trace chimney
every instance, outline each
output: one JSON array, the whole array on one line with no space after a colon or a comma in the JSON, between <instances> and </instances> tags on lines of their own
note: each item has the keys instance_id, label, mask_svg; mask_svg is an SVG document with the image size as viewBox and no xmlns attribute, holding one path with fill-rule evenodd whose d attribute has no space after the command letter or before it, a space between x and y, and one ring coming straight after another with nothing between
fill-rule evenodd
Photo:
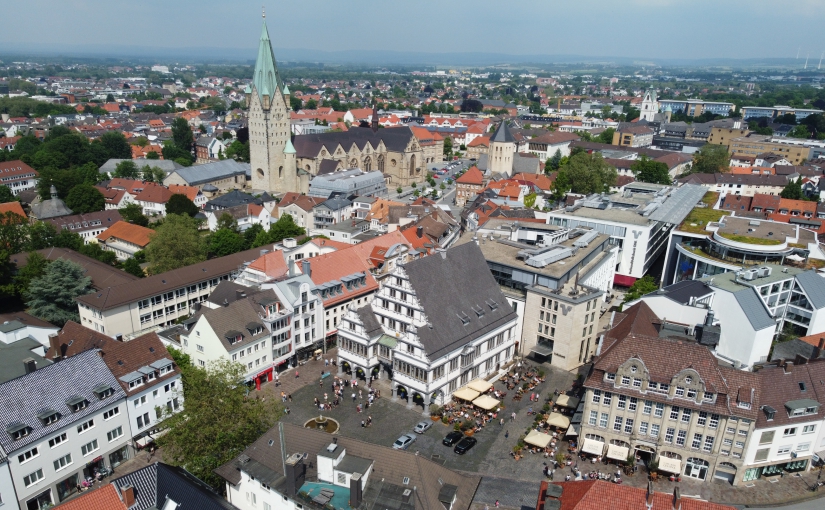
<instances>
[{"instance_id":1,"label":"chimney","mask_svg":"<svg viewBox=\"0 0 825 510\"><path fill-rule=\"evenodd\" d=\"M297 275L296 274L295 262L294 260L290 258L288 262L288 276L292 277Z\"/></svg>"},{"instance_id":2,"label":"chimney","mask_svg":"<svg viewBox=\"0 0 825 510\"><path fill-rule=\"evenodd\" d=\"M236 300L240 300L246 297L246 295L245 291L240 289L236 289Z\"/></svg>"},{"instance_id":3,"label":"chimney","mask_svg":"<svg viewBox=\"0 0 825 510\"><path fill-rule=\"evenodd\" d=\"M302 272L307 276L311 278L311 263L310 261L305 259L306 260L302 260Z\"/></svg>"},{"instance_id":4,"label":"chimney","mask_svg":"<svg viewBox=\"0 0 825 510\"><path fill-rule=\"evenodd\" d=\"M304 483L306 474L306 466L303 462L303 456L300 454L293 454L287 459L285 464L286 470L286 488L287 496L295 498L300 488Z\"/></svg>"},{"instance_id":5,"label":"chimney","mask_svg":"<svg viewBox=\"0 0 825 510\"><path fill-rule=\"evenodd\" d=\"M130 484L126 484L120 488L123 502L126 507L131 508L135 503L135 492L134 487Z\"/></svg>"},{"instance_id":6,"label":"chimney","mask_svg":"<svg viewBox=\"0 0 825 510\"><path fill-rule=\"evenodd\" d=\"M706 326L713 326L714 314L713 310L709 309L706 316L705 323Z\"/></svg>"},{"instance_id":7,"label":"chimney","mask_svg":"<svg viewBox=\"0 0 825 510\"><path fill-rule=\"evenodd\" d=\"M673 499L673 510L681 510L681 498L679 486L674 488Z\"/></svg>"},{"instance_id":8,"label":"chimney","mask_svg":"<svg viewBox=\"0 0 825 510\"><path fill-rule=\"evenodd\" d=\"M33 372L37 369L35 360L31 358L28 358L23 360L23 362L26 375Z\"/></svg>"},{"instance_id":9,"label":"chimney","mask_svg":"<svg viewBox=\"0 0 825 510\"><path fill-rule=\"evenodd\" d=\"M794 361L794 365L803 365L807 363L809 359L805 357L800 354L797 354Z\"/></svg>"},{"instance_id":10,"label":"chimney","mask_svg":"<svg viewBox=\"0 0 825 510\"><path fill-rule=\"evenodd\" d=\"M228 307L229 304L228 299L225 298L223 302L223 306L226 307Z\"/></svg>"},{"instance_id":11,"label":"chimney","mask_svg":"<svg viewBox=\"0 0 825 510\"><path fill-rule=\"evenodd\" d=\"M416 234L418 238L422 238L423 236L423 226L417 226L416 230Z\"/></svg>"},{"instance_id":12,"label":"chimney","mask_svg":"<svg viewBox=\"0 0 825 510\"><path fill-rule=\"evenodd\" d=\"M53 333L48 335L50 347L51 350L54 351L53 356L54 359L58 359L62 357L62 353L61 344L59 337L57 333Z\"/></svg>"},{"instance_id":13,"label":"chimney","mask_svg":"<svg viewBox=\"0 0 825 510\"><path fill-rule=\"evenodd\" d=\"M787 361L786 361L784 365L784 373L787 374L791 374L793 370L793 362Z\"/></svg>"},{"instance_id":14,"label":"chimney","mask_svg":"<svg viewBox=\"0 0 825 510\"><path fill-rule=\"evenodd\" d=\"M647 510L651 510L653 508L654 496L653 484L651 480L648 483L646 497L646 506Z\"/></svg>"},{"instance_id":15,"label":"chimney","mask_svg":"<svg viewBox=\"0 0 825 510\"><path fill-rule=\"evenodd\" d=\"M361 479L362 475L359 473L352 473L350 480L350 498L349 503L351 508L358 508L362 501L362 486Z\"/></svg>"}]
</instances>

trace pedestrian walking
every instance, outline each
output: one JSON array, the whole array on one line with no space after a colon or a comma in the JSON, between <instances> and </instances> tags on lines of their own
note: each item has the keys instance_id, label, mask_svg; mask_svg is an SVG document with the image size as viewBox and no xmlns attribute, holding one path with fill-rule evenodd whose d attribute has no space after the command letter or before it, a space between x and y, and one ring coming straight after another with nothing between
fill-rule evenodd
<instances>
[{"instance_id":1,"label":"pedestrian walking","mask_svg":"<svg viewBox=\"0 0 825 510\"><path fill-rule=\"evenodd\" d=\"M495 503L495 507L497 508L501 507L500 506L499 500L496 500Z\"/></svg>"},{"instance_id":2,"label":"pedestrian walking","mask_svg":"<svg viewBox=\"0 0 825 510\"><path fill-rule=\"evenodd\" d=\"M500 426L503 426L505 421L504 418L501 418L500 421Z\"/></svg>"},{"instance_id":3,"label":"pedestrian walking","mask_svg":"<svg viewBox=\"0 0 825 510\"><path fill-rule=\"evenodd\" d=\"M509 436L509 431L505 431L505 438L508 438Z\"/></svg>"},{"instance_id":4,"label":"pedestrian walking","mask_svg":"<svg viewBox=\"0 0 825 510\"><path fill-rule=\"evenodd\" d=\"M324 361L326 367L327 365L328 367L329 363L328 359L325 358Z\"/></svg>"},{"instance_id":5,"label":"pedestrian walking","mask_svg":"<svg viewBox=\"0 0 825 510\"><path fill-rule=\"evenodd\" d=\"M362 420L361 423L362 428L365 428L366 427L366 423L365 420Z\"/></svg>"},{"instance_id":6,"label":"pedestrian walking","mask_svg":"<svg viewBox=\"0 0 825 510\"><path fill-rule=\"evenodd\" d=\"M356 393L354 392L352 392L351 397L352 397L352 401L355 402L356 400Z\"/></svg>"},{"instance_id":7,"label":"pedestrian walking","mask_svg":"<svg viewBox=\"0 0 825 510\"><path fill-rule=\"evenodd\" d=\"M514 421L516 417L516 414L514 410L511 414L511 421Z\"/></svg>"},{"instance_id":8,"label":"pedestrian walking","mask_svg":"<svg viewBox=\"0 0 825 510\"><path fill-rule=\"evenodd\" d=\"M324 393L324 401L327 401L328 399L328 394L326 393Z\"/></svg>"},{"instance_id":9,"label":"pedestrian walking","mask_svg":"<svg viewBox=\"0 0 825 510\"><path fill-rule=\"evenodd\" d=\"M360 389L358 393L358 398L361 399L363 399L362 391Z\"/></svg>"},{"instance_id":10,"label":"pedestrian walking","mask_svg":"<svg viewBox=\"0 0 825 510\"><path fill-rule=\"evenodd\" d=\"M288 401L291 403L293 399L292 398L291 394L289 394L288 397Z\"/></svg>"},{"instance_id":11,"label":"pedestrian walking","mask_svg":"<svg viewBox=\"0 0 825 510\"><path fill-rule=\"evenodd\" d=\"M299 373L297 369L296 368L295 377L296 379L299 378Z\"/></svg>"}]
</instances>

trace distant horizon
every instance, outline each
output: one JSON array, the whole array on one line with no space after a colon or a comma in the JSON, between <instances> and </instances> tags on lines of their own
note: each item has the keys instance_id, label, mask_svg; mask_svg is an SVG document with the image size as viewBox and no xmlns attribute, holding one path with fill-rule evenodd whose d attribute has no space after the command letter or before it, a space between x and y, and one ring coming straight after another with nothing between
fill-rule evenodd
<instances>
[{"instance_id":1,"label":"distant horizon","mask_svg":"<svg viewBox=\"0 0 825 510\"><path fill-rule=\"evenodd\" d=\"M825 1L802 0L779 6L771 0L645 0L581 0L575 4L528 0L503 8L499 1L485 0L443 2L420 0L412 7L405 3L370 0L350 0L345 3L328 0L306 0L299 2L265 2L266 20L277 60L333 63L472 66L514 63L608 63L639 65L709 65L705 62L756 63L802 68L807 56L809 68L817 66L825 48L825 40L813 44L809 34L821 33L820 19L825 19ZM108 58L254 60L262 20L261 3L241 0L228 5L217 0L146 0L138 6L124 0L77 0L56 3L49 0L32 0L10 4L3 9L7 23L0 37L2 54ZM32 43L31 23L22 20L35 20L43 28ZM777 38L771 28L794 26Z\"/></svg>"}]
</instances>

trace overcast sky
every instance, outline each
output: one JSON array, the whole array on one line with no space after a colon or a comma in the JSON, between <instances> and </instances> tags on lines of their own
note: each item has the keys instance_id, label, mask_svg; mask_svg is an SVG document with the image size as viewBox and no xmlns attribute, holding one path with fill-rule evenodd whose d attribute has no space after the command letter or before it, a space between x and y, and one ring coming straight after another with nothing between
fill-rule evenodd
<instances>
[{"instance_id":1,"label":"overcast sky","mask_svg":"<svg viewBox=\"0 0 825 510\"><path fill-rule=\"evenodd\" d=\"M740 58L795 57L800 46L802 59L808 52L816 62L825 46L822 22L825 17L825 0L446 0L264 0L273 47L330 51L349 50L383 50L429 53L476 52L514 54L609 56L644 58ZM134 48L133 54L151 56L153 48L189 48L201 46L232 49L249 49L253 59L261 24L261 0L24 0L3 2L3 21L0 25L0 53L11 48L22 52L29 41L41 49L95 48L105 54L107 46Z\"/></svg>"}]
</instances>

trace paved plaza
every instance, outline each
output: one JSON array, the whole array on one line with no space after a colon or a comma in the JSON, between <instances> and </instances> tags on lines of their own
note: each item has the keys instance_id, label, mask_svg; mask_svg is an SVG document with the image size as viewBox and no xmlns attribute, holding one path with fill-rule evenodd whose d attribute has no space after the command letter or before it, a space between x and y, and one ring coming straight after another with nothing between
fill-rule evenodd
<instances>
[{"instance_id":1,"label":"paved plaza","mask_svg":"<svg viewBox=\"0 0 825 510\"><path fill-rule=\"evenodd\" d=\"M570 390L577 375L540 364L546 379L533 390L541 395L540 401L531 403L527 397L519 401L512 400L516 391L510 391L502 401L505 424L493 421L476 434L478 444L464 455L456 455L451 448L442 445L441 440L453 428L438 421L424 434L419 435L408 450L438 462L452 469L485 475L474 500L474 507L480 510L498 500L502 508L515 509L535 506L539 481L543 480L544 455L528 453L517 462L510 454L519 437L533 422L534 417L527 414L529 406L539 411L546 398L556 390L565 391ZM314 402L315 397L323 402L325 392L329 401L333 400L331 385L337 372L337 366L325 366L323 361L313 360L298 368L299 378L293 370L281 374L278 387L274 382L266 383L261 390L271 398L280 398L280 391L292 396L292 401L285 404L290 410L284 421L301 425L321 414L340 422L340 434L389 447L402 434L411 432L418 421L430 421L429 413L420 405L410 407L406 400L392 397L388 380L375 381L374 387L381 390L381 397L361 413L357 413L356 406L367 402L367 391L362 390L362 398L351 399L352 388L345 388L344 397L337 408L320 413ZM815 483L818 472L810 472L799 476L790 474L775 482L757 480L745 487L736 487L717 481L693 481L683 476L681 482L671 482L665 477L654 483L654 490L671 493L677 485L685 496L745 507L774 505L811 499L819 494L807 489ZM624 484L646 488L648 477L641 467L637 474L623 477ZM616 467L600 464L578 465L584 473L590 468L612 473ZM554 480L563 482L565 475L573 473L569 467L556 469ZM372 417L372 427L362 427L360 422ZM332 374L319 385L322 371ZM327 359L335 359L335 348L326 355ZM494 389L504 390L503 383L497 382ZM367 385L359 380L359 390ZM512 412L516 412L516 420L509 418Z\"/></svg>"}]
</instances>

